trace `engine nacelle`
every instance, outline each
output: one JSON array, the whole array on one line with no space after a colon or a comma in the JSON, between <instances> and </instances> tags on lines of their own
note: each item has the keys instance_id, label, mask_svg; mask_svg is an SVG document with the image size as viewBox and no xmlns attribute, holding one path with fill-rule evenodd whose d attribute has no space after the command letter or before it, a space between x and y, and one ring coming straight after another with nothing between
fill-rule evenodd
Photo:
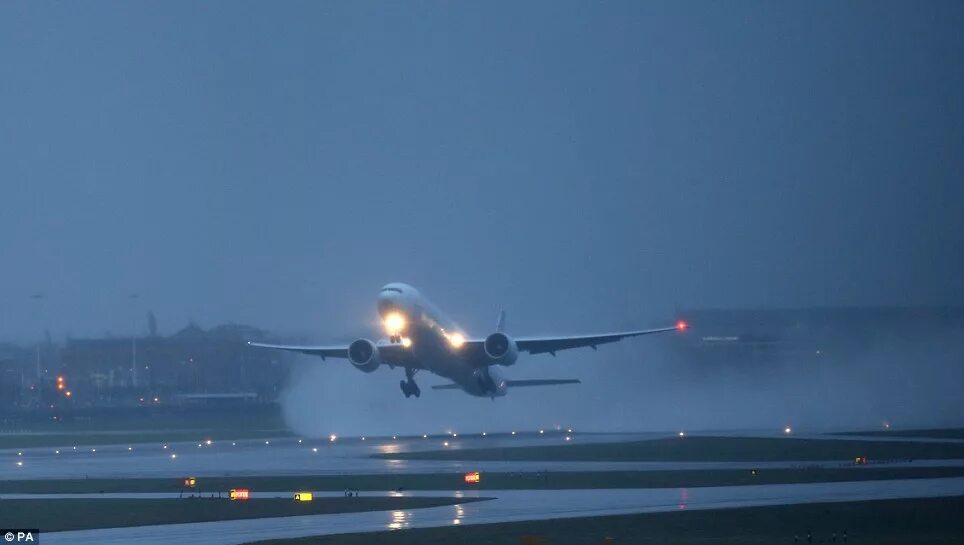
<instances>
[{"instance_id":1,"label":"engine nacelle","mask_svg":"<svg viewBox=\"0 0 964 545\"><path fill-rule=\"evenodd\" d=\"M491 363L500 365L509 366L513 365L516 361L518 356L518 349L514 340L503 332L497 332L488 336L484 341L483 348Z\"/></svg>"},{"instance_id":2,"label":"engine nacelle","mask_svg":"<svg viewBox=\"0 0 964 545\"><path fill-rule=\"evenodd\" d=\"M375 372L381 363L380 353L376 345L371 341L367 339L358 339L350 344L348 350L348 359L356 368L366 373Z\"/></svg>"}]
</instances>

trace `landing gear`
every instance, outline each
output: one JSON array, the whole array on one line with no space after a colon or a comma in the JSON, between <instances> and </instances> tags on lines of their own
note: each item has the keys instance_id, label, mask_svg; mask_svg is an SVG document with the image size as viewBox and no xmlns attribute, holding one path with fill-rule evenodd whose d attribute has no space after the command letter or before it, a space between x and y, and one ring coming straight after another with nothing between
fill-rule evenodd
<instances>
[{"instance_id":1,"label":"landing gear","mask_svg":"<svg viewBox=\"0 0 964 545\"><path fill-rule=\"evenodd\" d=\"M400 387L406 398L408 398L413 395L417 398L420 397L420 389L414 380L415 370L406 367L406 380L400 381Z\"/></svg>"}]
</instances>

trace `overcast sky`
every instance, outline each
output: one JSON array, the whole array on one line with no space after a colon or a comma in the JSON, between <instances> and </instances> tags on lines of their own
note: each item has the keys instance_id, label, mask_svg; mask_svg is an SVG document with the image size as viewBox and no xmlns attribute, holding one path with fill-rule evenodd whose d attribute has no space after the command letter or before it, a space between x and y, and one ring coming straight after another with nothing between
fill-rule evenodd
<instances>
[{"instance_id":1,"label":"overcast sky","mask_svg":"<svg viewBox=\"0 0 964 545\"><path fill-rule=\"evenodd\" d=\"M550 2L2 2L0 10L0 340L31 340L48 327L55 337L129 333L151 308L167 334L193 319L204 327L228 320L313 335L319 340L367 333L375 317L374 298L380 285L397 280L417 285L473 334L486 334L501 307L508 309L510 330L519 333L570 332L662 323L679 307L964 304L964 4L957 2Z\"/></svg>"}]
</instances>

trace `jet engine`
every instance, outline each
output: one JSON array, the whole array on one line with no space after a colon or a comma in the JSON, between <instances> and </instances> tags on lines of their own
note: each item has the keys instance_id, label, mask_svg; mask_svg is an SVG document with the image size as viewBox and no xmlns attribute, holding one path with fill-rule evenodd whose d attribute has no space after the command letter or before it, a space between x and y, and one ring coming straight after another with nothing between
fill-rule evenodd
<instances>
[{"instance_id":1,"label":"jet engine","mask_svg":"<svg viewBox=\"0 0 964 545\"><path fill-rule=\"evenodd\" d=\"M367 339L358 339L350 344L348 350L348 359L356 368L366 373L374 372L379 366L381 362L380 354L376 345L371 341Z\"/></svg>"},{"instance_id":2,"label":"jet engine","mask_svg":"<svg viewBox=\"0 0 964 545\"><path fill-rule=\"evenodd\" d=\"M500 332L496 332L488 336L484 341L483 348L491 363L500 365L509 366L513 365L516 361L518 356L518 349L514 340L504 333Z\"/></svg>"}]
</instances>

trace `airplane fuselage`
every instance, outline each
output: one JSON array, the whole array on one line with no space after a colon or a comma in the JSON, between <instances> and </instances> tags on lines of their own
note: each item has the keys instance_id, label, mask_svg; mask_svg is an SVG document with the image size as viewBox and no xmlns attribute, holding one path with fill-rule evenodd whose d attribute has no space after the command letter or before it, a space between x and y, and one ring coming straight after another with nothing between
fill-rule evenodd
<instances>
[{"instance_id":1,"label":"airplane fuselage","mask_svg":"<svg viewBox=\"0 0 964 545\"><path fill-rule=\"evenodd\" d=\"M377 308L390 339L406 348L422 368L452 381L469 394L481 397L500 397L506 394L506 382L498 368L478 361L466 348L465 342L467 335L437 307L413 287L402 283L392 283L383 287L379 294Z\"/></svg>"}]
</instances>

